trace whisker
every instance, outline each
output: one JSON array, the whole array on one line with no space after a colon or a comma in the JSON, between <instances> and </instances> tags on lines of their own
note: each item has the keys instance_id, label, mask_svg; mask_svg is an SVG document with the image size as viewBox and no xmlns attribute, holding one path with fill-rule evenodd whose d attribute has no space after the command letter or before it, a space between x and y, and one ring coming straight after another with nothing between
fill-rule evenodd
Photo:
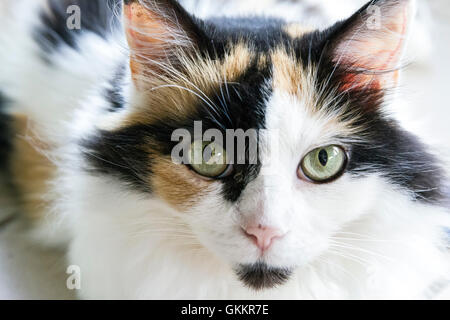
<instances>
[{"instance_id":1,"label":"whisker","mask_svg":"<svg viewBox=\"0 0 450 320\"><path fill-rule=\"evenodd\" d=\"M330 250L329 252L338 256L352 261L358 263L358 264L364 266L362 267L366 267L371 264L367 261L357 256L349 254L348 253L336 250Z\"/></svg>"},{"instance_id":2,"label":"whisker","mask_svg":"<svg viewBox=\"0 0 450 320\"><path fill-rule=\"evenodd\" d=\"M351 250L357 251L368 254L372 256L382 258L387 260L391 262L393 262L395 261L391 258L381 254L357 247L341 243L331 242L331 246L334 247Z\"/></svg>"}]
</instances>

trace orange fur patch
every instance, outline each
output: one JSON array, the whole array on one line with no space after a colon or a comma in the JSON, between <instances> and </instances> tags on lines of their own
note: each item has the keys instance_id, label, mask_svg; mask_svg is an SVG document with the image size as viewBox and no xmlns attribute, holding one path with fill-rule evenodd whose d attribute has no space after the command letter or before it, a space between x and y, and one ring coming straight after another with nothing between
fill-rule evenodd
<instances>
[{"instance_id":1,"label":"orange fur patch","mask_svg":"<svg viewBox=\"0 0 450 320\"><path fill-rule=\"evenodd\" d=\"M292 38L299 38L303 36L307 33L312 31L314 29L307 27L306 27L296 23L292 23L283 27L283 30Z\"/></svg>"},{"instance_id":2,"label":"orange fur patch","mask_svg":"<svg viewBox=\"0 0 450 320\"><path fill-rule=\"evenodd\" d=\"M296 59L293 53L289 53L284 49L280 48L273 51L271 55L273 66L273 85L274 89L278 89L286 92L293 95L300 95L305 84L305 71L303 67L300 63L296 62Z\"/></svg>"},{"instance_id":3,"label":"orange fur patch","mask_svg":"<svg viewBox=\"0 0 450 320\"><path fill-rule=\"evenodd\" d=\"M10 160L10 167L13 184L17 189L22 207L26 216L32 221L40 220L46 213L50 204L49 193L49 183L51 179L55 174L56 168L51 162L43 153L49 150L50 146L40 140L33 131L32 125L26 117L22 116L14 116L13 127L16 133L13 142L13 149Z\"/></svg>"},{"instance_id":4,"label":"orange fur patch","mask_svg":"<svg viewBox=\"0 0 450 320\"><path fill-rule=\"evenodd\" d=\"M183 211L195 205L203 195L211 192L214 188L214 182L205 180L197 176L186 167L187 166L174 164L170 158L166 158L160 157L152 167L153 174L151 180L152 188L157 195L178 210Z\"/></svg>"},{"instance_id":5,"label":"orange fur patch","mask_svg":"<svg viewBox=\"0 0 450 320\"><path fill-rule=\"evenodd\" d=\"M151 124L164 118L178 119L187 117L195 112L199 104L212 104L209 98L210 95L215 93L226 81L227 83L235 81L248 67L255 55L250 48L243 44L240 44L233 47L225 56L222 60L218 60L206 59L198 54L190 55L180 52L178 59L181 63L181 67L177 68L167 66L164 74L150 76L147 80L147 85L145 90L140 90L140 101L136 105L132 113L127 116L123 123L127 126L135 124Z\"/></svg>"}]
</instances>

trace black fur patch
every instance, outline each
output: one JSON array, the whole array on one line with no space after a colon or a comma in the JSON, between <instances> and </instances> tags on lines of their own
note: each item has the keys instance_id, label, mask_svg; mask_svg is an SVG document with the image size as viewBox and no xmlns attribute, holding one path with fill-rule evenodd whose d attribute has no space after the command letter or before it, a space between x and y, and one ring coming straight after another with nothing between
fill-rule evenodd
<instances>
[{"instance_id":1,"label":"black fur patch","mask_svg":"<svg viewBox=\"0 0 450 320\"><path fill-rule=\"evenodd\" d=\"M104 38L110 35L117 26L120 26L121 0L47 0L49 9L42 9L41 14L41 24L34 34L35 40L46 53L50 53L57 49L60 45L66 45L77 49L77 37L86 32L92 32ZM67 27L67 21L70 15L66 12L70 5L75 5L80 8L81 16L81 28L72 30Z\"/></svg>"},{"instance_id":2,"label":"black fur patch","mask_svg":"<svg viewBox=\"0 0 450 320\"><path fill-rule=\"evenodd\" d=\"M427 148L416 137L400 128L397 123L391 120L384 119L379 115L372 115L367 121L369 138L366 143L355 144L351 153L348 170L357 175L366 175L372 173L377 173L385 177L391 182L400 186L411 192L417 200L433 203L440 203L446 200L447 195L444 188L446 180L444 172L436 158L431 154L427 152Z\"/></svg>"},{"instance_id":3,"label":"black fur patch","mask_svg":"<svg viewBox=\"0 0 450 320\"><path fill-rule=\"evenodd\" d=\"M283 29L283 21L275 18L257 17L250 17L246 18L216 18L213 20L208 20L204 23L203 28L204 32L213 44L211 50L220 53L220 49L230 43L240 43L243 39L252 45L257 52L267 52L271 49L279 45L287 45L291 42L291 38Z\"/></svg>"},{"instance_id":4,"label":"black fur patch","mask_svg":"<svg viewBox=\"0 0 450 320\"><path fill-rule=\"evenodd\" d=\"M288 281L292 273L292 270L285 268L275 268L271 267L266 264L262 263L258 263L250 265L241 265L235 269L235 271L240 281L241 281L247 286L252 289L258 290L267 289L273 288L282 285Z\"/></svg>"},{"instance_id":5,"label":"black fur patch","mask_svg":"<svg viewBox=\"0 0 450 320\"><path fill-rule=\"evenodd\" d=\"M238 83L227 90L231 94L225 100L228 116L232 121L231 125L227 125L227 129L241 129L245 131L251 129L261 130L265 128L265 94L270 95L271 88L265 88L265 82L270 75L270 69L262 70L258 69L255 65L251 65L245 73L238 79L233 82ZM245 156L247 164L234 164L234 174L222 180L224 185L223 191L225 198L232 202L237 201L248 183L257 177L261 168L261 164L248 164L250 155L246 154ZM237 163L237 149L234 150L235 157L234 162ZM248 142L246 142L248 150Z\"/></svg>"},{"instance_id":6,"label":"black fur patch","mask_svg":"<svg viewBox=\"0 0 450 320\"><path fill-rule=\"evenodd\" d=\"M151 192L148 178L151 173L151 155L145 146L145 142L155 138L152 134L159 134L158 129L152 126L134 126L115 132L99 131L96 136L88 140L81 141L82 151L89 165L86 169L95 174L107 174L116 176L126 183L134 189L144 192Z\"/></svg>"},{"instance_id":7,"label":"black fur patch","mask_svg":"<svg viewBox=\"0 0 450 320\"><path fill-rule=\"evenodd\" d=\"M108 110L112 112L120 110L124 107L126 101L123 94L123 87L124 79L126 75L126 65L121 63L117 69L116 73L113 77L109 82L109 87L105 89L105 97L110 106Z\"/></svg>"},{"instance_id":8,"label":"black fur patch","mask_svg":"<svg viewBox=\"0 0 450 320\"><path fill-rule=\"evenodd\" d=\"M11 142L12 135L10 125L11 121L9 116L5 115L2 111L6 104L6 100L0 92L0 170L4 171L7 170L8 164L8 158L12 147Z\"/></svg>"}]
</instances>

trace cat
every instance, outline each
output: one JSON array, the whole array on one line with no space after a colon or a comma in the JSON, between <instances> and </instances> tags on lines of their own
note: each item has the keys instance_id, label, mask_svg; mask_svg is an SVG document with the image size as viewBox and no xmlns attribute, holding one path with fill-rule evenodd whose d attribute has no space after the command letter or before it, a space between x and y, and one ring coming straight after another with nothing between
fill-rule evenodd
<instances>
[{"instance_id":1,"label":"cat","mask_svg":"<svg viewBox=\"0 0 450 320\"><path fill-rule=\"evenodd\" d=\"M80 268L80 299L364 299L429 298L449 280L448 230L450 223L446 174L438 157L420 139L400 127L399 122L386 112L386 106L394 106L404 50L415 13L414 0L372 0L348 18L319 30L279 18L255 16L197 18L175 0L49 0L43 2L23 1L12 4L0 25L0 91L5 124L5 167L34 240L45 245L67 248L68 265ZM245 139L243 149L215 139L174 139L174 131L193 132L196 122L201 124L201 134L211 130L224 134L227 130L256 131L256 139ZM257 162L249 162L250 144L257 145ZM183 161L177 162L173 151L181 144ZM193 161L192 155L200 154L200 162Z\"/></svg>"}]
</instances>

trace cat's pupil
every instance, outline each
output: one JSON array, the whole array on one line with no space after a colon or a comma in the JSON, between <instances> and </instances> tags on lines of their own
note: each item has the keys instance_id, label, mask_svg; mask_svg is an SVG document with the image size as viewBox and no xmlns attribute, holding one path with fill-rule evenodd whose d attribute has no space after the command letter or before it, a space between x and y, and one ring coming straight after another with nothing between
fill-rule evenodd
<instances>
[{"instance_id":1,"label":"cat's pupil","mask_svg":"<svg viewBox=\"0 0 450 320\"><path fill-rule=\"evenodd\" d=\"M323 149L319 152L318 156L319 162L320 162L322 166L326 166L326 165L328 161L328 154L326 150L324 149Z\"/></svg>"}]
</instances>

